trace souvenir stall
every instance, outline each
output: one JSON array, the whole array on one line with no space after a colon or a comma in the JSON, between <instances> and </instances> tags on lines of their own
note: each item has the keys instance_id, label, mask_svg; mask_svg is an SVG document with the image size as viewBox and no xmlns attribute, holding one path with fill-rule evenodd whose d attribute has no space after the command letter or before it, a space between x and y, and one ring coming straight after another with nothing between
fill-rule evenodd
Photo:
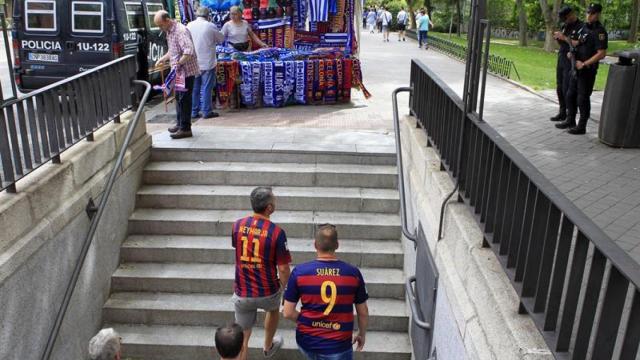
<instances>
[{"instance_id":1,"label":"souvenir stall","mask_svg":"<svg viewBox=\"0 0 640 360\"><path fill-rule=\"evenodd\" d=\"M253 44L252 51L240 52L229 46L218 46L217 95L219 103L224 107L277 107L295 104L332 104L350 102L352 88L361 89L366 97L371 96L363 86L356 34L355 12L357 0L201 0L200 5L210 8L213 21L220 29L229 18L229 9L236 5L242 10L243 18L249 22L253 31L268 48L260 49L257 44ZM187 2L191 0L177 0Z\"/></svg>"}]
</instances>

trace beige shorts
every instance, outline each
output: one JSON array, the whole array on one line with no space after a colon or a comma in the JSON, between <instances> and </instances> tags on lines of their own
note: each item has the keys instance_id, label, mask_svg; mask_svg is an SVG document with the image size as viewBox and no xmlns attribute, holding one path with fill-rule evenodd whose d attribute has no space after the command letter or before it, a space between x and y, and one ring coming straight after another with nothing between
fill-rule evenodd
<instances>
[{"instance_id":1,"label":"beige shorts","mask_svg":"<svg viewBox=\"0 0 640 360\"><path fill-rule=\"evenodd\" d=\"M279 310L281 304L282 292L281 290L275 294L265 297L240 297L234 293L232 297L232 301L234 305L235 315L235 321L245 330L249 330L256 324L257 318L257 314L258 308L268 312L269 311Z\"/></svg>"}]
</instances>

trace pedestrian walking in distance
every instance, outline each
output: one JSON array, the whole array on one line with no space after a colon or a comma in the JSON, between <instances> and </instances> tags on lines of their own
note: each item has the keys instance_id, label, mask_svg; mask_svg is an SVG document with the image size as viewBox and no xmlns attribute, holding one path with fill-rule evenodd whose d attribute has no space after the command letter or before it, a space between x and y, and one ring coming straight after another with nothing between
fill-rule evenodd
<instances>
[{"instance_id":1,"label":"pedestrian walking in distance","mask_svg":"<svg viewBox=\"0 0 640 360\"><path fill-rule=\"evenodd\" d=\"M426 10L420 10L420 15L417 21L418 33L419 48L422 48L423 43L425 45L425 49L428 49L428 31L433 25L428 14Z\"/></svg>"},{"instance_id":2,"label":"pedestrian walking in distance","mask_svg":"<svg viewBox=\"0 0 640 360\"><path fill-rule=\"evenodd\" d=\"M597 74L599 61L606 57L608 45L608 35L603 25L599 22L599 18L602 11L602 5L593 3L588 6L586 21L576 33L572 39L575 50L577 76L571 80L567 95L567 120L557 125L558 128L569 128L568 133L575 135L581 135L586 133L586 126L590 117L591 105L590 97L593 91ZM575 124L578 108L580 112L579 122Z\"/></svg>"},{"instance_id":3,"label":"pedestrian walking in distance","mask_svg":"<svg viewBox=\"0 0 640 360\"><path fill-rule=\"evenodd\" d=\"M239 359L244 360L248 359L248 345L252 330L256 322L258 309L263 309L266 313L264 324L265 334L263 352L265 357L272 357L282 346L285 340L280 336L275 336L278 325L282 294L282 290L287 283L290 273L291 256L287 246L287 238L284 230L269 219L276 209L276 199L271 189L267 187L257 187L251 193L250 199L254 214L235 221L232 232L232 245L235 249L235 275L234 292L232 300L235 308L235 321L243 328L244 340L243 349Z\"/></svg>"},{"instance_id":4,"label":"pedestrian walking in distance","mask_svg":"<svg viewBox=\"0 0 640 360\"><path fill-rule=\"evenodd\" d=\"M297 322L296 339L299 349L307 360L353 360L353 343L360 352L365 345L368 320L367 292L364 279L358 268L338 259L335 252L339 248L337 228L330 224L319 225L316 232L314 244L317 254L316 260L296 266L291 275L284 296L285 302L283 312L285 317ZM354 322L354 304L357 315L358 329L357 335L353 336ZM299 300L302 304L301 311L295 309Z\"/></svg>"},{"instance_id":5,"label":"pedestrian walking in distance","mask_svg":"<svg viewBox=\"0 0 640 360\"><path fill-rule=\"evenodd\" d=\"M397 15L396 20L398 28L398 41L406 41L405 36L406 27L408 22L408 13L403 9L405 8L401 8Z\"/></svg>"},{"instance_id":6,"label":"pedestrian walking in distance","mask_svg":"<svg viewBox=\"0 0 640 360\"><path fill-rule=\"evenodd\" d=\"M377 16L376 12L374 8L370 8L369 12L367 13L366 22L369 32L373 34L375 30Z\"/></svg>"},{"instance_id":7,"label":"pedestrian walking in distance","mask_svg":"<svg viewBox=\"0 0 640 360\"><path fill-rule=\"evenodd\" d=\"M209 19L210 13L208 8L204 7L200 7L196 13L197 19L189 23L187 27L192 36L198 61L199 73L195 78L192 99L191 119L201 117L207 119L219 116L213 109L212 98L212 91L216 84L216 45L224 43L224 36Z\"/></svg>"},{"instance_id":8,"label":"pedestrian walking in distance","mask_svg":"<svg viewBox=\"0 0 640 360\"><path fill-rule=\"evenodd\" d=\"M189 30L183 25L170 18L167 11L162 10L157 12L154 17L154 22L166 35L168 50L166 54L157 61L156 66L159 66L169 61L172 68L173 68L185 78L184 87L184 91L176 91L176 112L177 118L176 125L168 129L173 139L178 139L192 137L191 124L192 93L195 77L200 74L194 44Z\"/></svg>"},{"instance_id":9,"label":"pedestrian walking in distance","mask_svg":"<svg viewBox=\"0 0 640 360\"><path fill-rule=\"evenodd\" d=\"M391 13L383 7L382 18L382 23L383 41L389 42L389 38L390 28L393 17Z\"/></svg>"},{"instance_id":10,"label":"pedestrian walking in distance","mask_svg":"<svg viewBox=\"0 0 640 360\"><path fill-rule=\"evenodd\" d=\"M573 48L570 44L571 38L578 29L582 27L582 23L578 18L576 12L569 6L564 6L559 12L559 18L563 23L561 30L554 33L554 37L558 42L560 47L558 53L556 72L556 91L559 104L559 111L557 115L551 117L550 121L565 121L567 117L567 103L566 99L571 79L575 74L576 69L573 69L572 61L570 57L575 55L569 51Z\"/></svg>"}]
</instances>

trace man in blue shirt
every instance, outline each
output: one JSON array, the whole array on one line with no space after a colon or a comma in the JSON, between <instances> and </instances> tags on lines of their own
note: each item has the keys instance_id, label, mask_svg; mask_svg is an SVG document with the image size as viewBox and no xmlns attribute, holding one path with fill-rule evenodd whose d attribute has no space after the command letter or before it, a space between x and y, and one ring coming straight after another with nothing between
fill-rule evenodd
<instances>
[{"instance_id":1,"label":"man in blue shirt","mask_svg":"<svg viewBox=\"0 0 640 360\"><path fill-rule=\"evenodd\" d=\"M422 48L422 44L425 43L425 49L428 49L427 39L430 26L434 26L430 19L429 15L428 15L426 10L420 10L420 16L417 21L418 32L419 36L419 48Z\"/></svg>"}]
</instances>

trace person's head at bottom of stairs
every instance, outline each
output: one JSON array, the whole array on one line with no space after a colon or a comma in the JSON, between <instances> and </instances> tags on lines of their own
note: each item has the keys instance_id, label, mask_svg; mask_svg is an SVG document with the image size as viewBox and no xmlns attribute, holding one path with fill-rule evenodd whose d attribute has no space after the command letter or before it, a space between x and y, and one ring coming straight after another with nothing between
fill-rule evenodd
<instances>
[{"instance_id":1,"label":"person's head at bottom of stairs","mask_svg":"<svg viewBox=\"0 0 640 360\"><path fill-rule=\"evenodd\" d=\"M107 328L102 330L91 339L89 343L89 356L91 360L121 360L121 336L112 328Z\"/></svg>"},{"instance_id":2,"label":"person's head at bottom of stairs","mask_svg":"<svg viewBox=\"0 0 640 360\"><path fill-rule=\"evenodd\" d=\"M243 329L238 324L232 323L234 324L227 324L226 326L218 328L215 334L215 347L222 360L234 360L238 358L242 350L244 339Z\"/></svg>"}]
</instances>

